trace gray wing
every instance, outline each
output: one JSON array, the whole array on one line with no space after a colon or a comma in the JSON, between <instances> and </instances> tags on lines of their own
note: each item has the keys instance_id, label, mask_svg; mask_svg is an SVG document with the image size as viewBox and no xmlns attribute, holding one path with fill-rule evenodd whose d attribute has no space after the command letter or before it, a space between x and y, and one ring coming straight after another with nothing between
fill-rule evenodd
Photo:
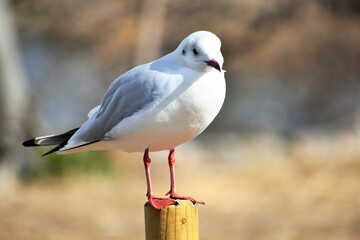
<instances>
[{"instance_id":1,"label":"gray wing","mask_svg":"<svg viewBox=\"0 0 360 240\"><path fill-rule=\"evenodd\" d=\"M105 134L118 124L121 121L126 118L131 116L140 110L145 108L150 105L160 97L161 97L158 91L158 85L156 79L157 72L149 69L144 65L133 69L116 79L110 86L106 93L102 104L98 112L92 115L81 127L74 135L70 141L72 140L76 142L90 142L104 139Z\"/></svg>"}]
</instances>

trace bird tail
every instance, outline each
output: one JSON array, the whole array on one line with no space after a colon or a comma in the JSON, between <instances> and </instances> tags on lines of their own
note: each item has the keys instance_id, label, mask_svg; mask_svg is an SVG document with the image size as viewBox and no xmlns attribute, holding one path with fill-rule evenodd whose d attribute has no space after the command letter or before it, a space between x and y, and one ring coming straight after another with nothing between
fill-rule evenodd
<instances>
[{"instance_id":1,"label":"bird tail","mask_svg":"<svg viewBox=\"0 0 360 240\"><path fill-rule=\"evenodd\" d=\"M27 140L28 141L23 142L23 146L28 147L42 146L46 146L59 145L44 154L43 156L45 156L54 152L56 152L66 145L68 141L79 128L76 128L61 134L52 135L44 136L39 137Z\"/></svg>"}]
</instances>

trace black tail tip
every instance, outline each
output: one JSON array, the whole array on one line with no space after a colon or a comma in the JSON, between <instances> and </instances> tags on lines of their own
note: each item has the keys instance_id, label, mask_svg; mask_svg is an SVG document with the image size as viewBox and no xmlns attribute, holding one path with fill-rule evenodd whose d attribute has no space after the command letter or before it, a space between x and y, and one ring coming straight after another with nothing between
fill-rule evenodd
<instances>
[{"instance_id":1,"label":"black tail tip","mask_svg":"<svg viewBox=\"0 0 360 240\"><path fill-rule=\"evenodd\" d=\"M23 142L23 146L26 147L28 147L39 146L39 145L35 143L35 139L30 139L28 140Z\"/></svg>"}]
</instances>

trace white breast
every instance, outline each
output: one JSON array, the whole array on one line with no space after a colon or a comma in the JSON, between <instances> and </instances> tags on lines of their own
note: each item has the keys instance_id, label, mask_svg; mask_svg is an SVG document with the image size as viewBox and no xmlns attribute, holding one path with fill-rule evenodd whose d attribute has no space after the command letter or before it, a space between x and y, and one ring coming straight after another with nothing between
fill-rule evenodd
<instances>
[{"instance_id":1,"label":"white breast","mask_svg":"<svg viewBox=\"0 0 360 240\"><path fill-rule=\"evenodd\" d=\"M169 90L169 94L153 108L146 111L140 112L120 122L116 127L111 130L107 136L112 141L106 141L108 147L130 152L139 151L144 151L147 147L152 151L157 151L171 149L198 136L213 120L218 113L223 103L225 96L225 82L223 74L213 71L205 74L194 82L179 81L178 83L171 86Z\"/></svg>"}]
</instances>

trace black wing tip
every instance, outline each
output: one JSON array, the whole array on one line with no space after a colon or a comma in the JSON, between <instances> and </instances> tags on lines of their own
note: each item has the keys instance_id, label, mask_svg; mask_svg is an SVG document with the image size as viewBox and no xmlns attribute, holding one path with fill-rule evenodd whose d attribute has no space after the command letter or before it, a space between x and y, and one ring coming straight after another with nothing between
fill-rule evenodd
<instances>
[{"instance_id":1,"label":"black wing tip","mask_svg":"<svg viewBox=\"0 0 360 240\"><path fill-rule=\"evenodd\" d=\"M31 139L30 139L23 142L23 146L26 147L30 147L39 146L39 145L35 143L35 138Z\"/></svg>"},{"instance_id":2,"label":"black wing tip","mask_svg":"<svg viewBox=\"0 0 360 240\"><path fill-rule=\"evenodd\" d=\"M60 145L56 147L47 152L40 157L44 157L50 154L57 152L61 147Z\"/></svg>"},{"instance_id":3,"label":"black wing tip","mask_svg":"<svg viewBox=\"0 0 360 240\"><path fill-rule=\"evenodd\" d=\"M42 155L42 157L44 157L50 154L55 153L57 152L67 144L67 141L59 145ZM72 148L66 149L69 150L70 150L86 146L100 141L102 140L94 140L96 141L89 142Z\"/></svg>"},{"instance_id":4,"label":"black wing tip","mask_svg":"<svg viewBox=\"0 0 360 240\"><path fill-rule=\"evenodd\" d=\"M40 137L39 138L41 138L45 140L57 139L62 140L66 139L65 144L67 141L79 128L75 128L64 133L56 135L52 135ZM58 144L62 145L65 143L61 141L59 142L44 143L40 144L36 143L36 139L38 138L33 138L25 141L22 143L24 147L28 147L43 146L54 145L58 145Z\"/></svg>"},{"instance_id":5,"label":"black wing tip","mask_svg":"<svg viewBox=\"0 0 360 240\"><path fill-rule=\"evenodd\" d=\"M42 145L36 144L35 139L34 137L34 139L30 139L23 142L23 146L26 147L31 147L40 146ZM60 144L60 145L54 148L42 155L42 157L44 157L50 154L58 151L64 144Z\"/></svg>"},{"instance_id":6,"label":"black wing tip","mask_svg":"<svg viewBox=\"0 0 360 240\"><path fill-rule=\"evenodd\" d=\"M67 141L66 141L62 143L57 146L49 151L42 155L42 157L44 157L52 153L53 153L57 152L67 144Z\"/></svg>"}]
</instances>

